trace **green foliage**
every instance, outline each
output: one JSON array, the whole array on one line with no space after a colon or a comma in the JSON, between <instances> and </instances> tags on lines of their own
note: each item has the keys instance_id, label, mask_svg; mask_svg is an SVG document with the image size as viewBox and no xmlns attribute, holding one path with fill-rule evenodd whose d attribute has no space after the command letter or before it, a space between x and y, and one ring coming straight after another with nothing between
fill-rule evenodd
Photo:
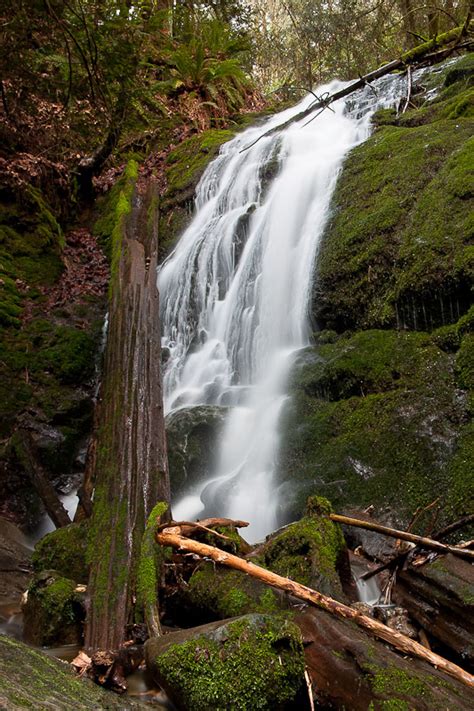
<instances>
[{"instance_id":1,"label":"green foliage","mask_svg":"<svg viewBox=\"0 0 474 711\"><path fill-rule=\"evenodd\" d=\"M462 515L471 505L473 488L472 469L472 435L466 422L468 414L466 398L460 397L453 370L453 357L435 345L438 334L367 331L344 336L302 354L291 385L293 399L282 424L284 441L280 466L283 482L287 471L293 472L288 486L291 515L296 516L302 511L306 496L313 492L326 493L338 509L347 505L389 505L396 510L401 524L406 523L415 509L432 501L433 488L440 492L443 500L443 514L447 519Z\"/></svg>"}]
</instances>

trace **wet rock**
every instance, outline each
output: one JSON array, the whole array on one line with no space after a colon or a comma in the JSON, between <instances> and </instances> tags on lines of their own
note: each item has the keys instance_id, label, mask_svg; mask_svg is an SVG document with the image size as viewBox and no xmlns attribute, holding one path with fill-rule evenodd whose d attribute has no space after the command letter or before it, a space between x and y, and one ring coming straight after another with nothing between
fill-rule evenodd
<instances>
[{"instance_id":1,"label":"wet rock","mask_svg":"<svg viewBox=\"0 0 474 711\"><path fill-rule=\"evenodd\" d=\"M52 646L64 644L80 644L82 639L82 624L85 618L84 592L86 588L78 589L75 581L62 577L55 571L44 571L35 576L28 589L27 599L23 609L24 617L24 637L26 641L39 646Z\"/></svg>"},{"instance_id":2,"label":"wet rock","mask_svg":"<svg viewBox=\"0 0 474 711\"><path fill-rule=\"evenodd\" d=\"M21 595L27 587L29 578L31 577L31 551L27 545L27 541L19 529L13 524L5 519L0 518L0 600L4 603L8 603L19 602Z\"/></svg>"},{"instance_id":3,"label":"wet rock","mask_svg":"<svg viewBox=\"0 0 474 711\"><path fill-rule=\"evenodd\" d=\"M178 708L200 711L232 709L238 711L253 709L277 709L296 701L304 682L304 655L300 632L296 626L286 618L252 614L229 620L169 634L163 637L150 639L145 646L147 665L156 681L165 689Z\"/></svg>"},{"instance_id":4,"label":"wet rock","mask_svg":"<svg viewBox=\"0 0 474 711\"><path fill-rule=\"evenodd\" d=\"M176 497L184 493L189 487L206 478L211 472L217 451L216 444L218 433L223 424L227 409L215 406L185 407L168 415L166 423L168 454L172 496Z\"/></svg>"}]
</instances>

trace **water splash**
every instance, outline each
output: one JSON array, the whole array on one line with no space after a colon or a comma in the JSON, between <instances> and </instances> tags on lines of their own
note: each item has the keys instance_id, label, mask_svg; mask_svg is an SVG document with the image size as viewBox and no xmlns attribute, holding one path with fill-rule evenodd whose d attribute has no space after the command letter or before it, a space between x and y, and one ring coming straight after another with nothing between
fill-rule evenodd
<instances>
[{"instance_id":1,"label":"water splash","mask_svg":"<svg viewBox=\"0 0 474 711\"><path fill-rule=\"evenodd\" d=\"M169 354L164 375L165 411L205 404L230 408L221 439L218 464L207 480L196 484L174 507L174 517L187 519L211 515L245 518L251 522L248 538L256 541L277 527L284 502L279 500L275 475L279 450L278 422L287 397L287 383L295 352L310 342L309 307L316 255L329 215L331 197L346 153L370 134L370 115L378 108L393 105L403 92L403 80L390 76L352 95L349 100L336 102L309 125L294 124L281 133L263 138L248 150L239 152L263 133L305 109L315 99L311 94L295 107L269 119L264 125L250 128L222 147L220 155L209 165L197 189L195 217L159 273L163 343ZM319 88L316 93L334 92L345 86L338 81Z\"/></svg>"}]
</instances>

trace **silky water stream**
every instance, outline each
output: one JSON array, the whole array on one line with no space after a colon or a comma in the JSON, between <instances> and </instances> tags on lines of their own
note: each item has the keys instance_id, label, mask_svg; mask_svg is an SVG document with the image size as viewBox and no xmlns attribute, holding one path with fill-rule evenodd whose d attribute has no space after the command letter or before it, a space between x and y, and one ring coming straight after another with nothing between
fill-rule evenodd
<instances>
[{"instance_id":1,"label":"silky water stream","mask_svg":"<svg viewBox=\"0 0 474 711\"><path fill-rule=\"evenodd\" d=\"M184 496L172 503L175 519L190 519L213 515L227 516L251 521L245 535L255 542L279 526L285 505L276 476L279 447L278 423L287 398L288 379L296 352L310 342L311 327L309 309L318 249L330 211L330 203L338 175L348 151L370 135L370 116L379 108L395 105L402 95L407 82L400 77L387 77L333 104L307 125L296 123L251 145L260 135L307 108L315 96L309 95L298 106L274 116L262 125L244 131L222 147L219 155L208 167L197 188L194 218L158 274L164 347L169 355L164 372L165 412L208 404L226 409L226 420L218 446L219 452L214 470L203 480L193 483ZM345 85L337 81L316 90L317 94L333 93Z\"/></svg>"}]
</instances>

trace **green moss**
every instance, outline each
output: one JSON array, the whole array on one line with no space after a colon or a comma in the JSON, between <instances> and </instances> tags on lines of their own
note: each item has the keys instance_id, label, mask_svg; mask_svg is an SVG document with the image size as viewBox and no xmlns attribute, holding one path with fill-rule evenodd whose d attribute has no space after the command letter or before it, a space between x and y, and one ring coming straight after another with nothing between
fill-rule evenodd
<instances>
[{"instance_id":1,"label":"green moss","mask_svg":"<svg viewBox=\"0 0 474 711\"><path fill-rule=\"evenodd\" d=\"M172 646L154 660L160 673L166 680L167 685L177 688L186 708L202 711L212 708L218 711L230 708L240 711L277 708L294 700L303 680L305 662L299 629L291 622L269 617L259 618L243 618L225 626L225 638L221 641L214 640L208 635Z\"/></svg>"},{"instance_id":2,"label":"green moss","mask_svg":"<svg viewBox=\"0 0 474 711\"><path fill-rule=\"evenodd\" d=\"M28 590L28 599L24 610L25 628L28 640L39 645L52 645L56 643L77 641L83 616L75 589L77 583L69 578L60 577L55 571L44 571L35 577Z\"/></svg>"},{"instance_id":3,"label":"green moss","mask_svg":"<svg viewBox=\"0 0 474 711\"><path fill-rule=\"evenodd\" d=\"M459 351L456 358L456 366L457 380L461 388L474 390L474 333L469 333L464 336L461 342Z\"/></svg>"},{"instance_id":4,"label":"green moss","mask_svg":"<svg viewBox=\"0 0 474 711\"><path fill-rule=\"evenodd\" d=\"M84 521L78 524L74 523L48 534L37 543L32 558L33 567L36 572L47 570L55 570L79 583L87 583L88 577L88 569L85 561L87 542L88 521Z\"/></svg>"},{"instance_id":5,"label":"green moss","mask_svg":"<svg viewBox=\"0 0 474 711\"><path fill-rule=\"evenodd\" d=\"M314 492L327 494L337 509L349 505L391 506L398 512L401 524L408 521L415 509L432 501L433 487L441 493L445 507L443 511L447 519L463 513L472 492L473 483L469 468L472 461L472 439L467 424L469 402L460 396L454 373L452 354L438 348L439 334L405 333L372 330L344 336L302 353L292 383L293 396L282 423L283 444L280 467L282 481L286 481L286 472L292 471L291 488L288 482L290 515L295 517L301 514L307 496ZM459 330L467 328L467 320L459 322Z\"/></svg>"},{"instance_id":6,"label":"green moss","mask_svg":"<svg viewBox=\"0 0 474 711\"><path fill-rule=\"evenodd\" d=\"M397 327L428 330L457 321L470 304L470 287L473 275L472 235L474 225L470 203L472 188L473 120L468 109L472 102L472 90L459 81L442 91L437 100L423 108L408 112L395 121L397 125L383 125L368 140L353 151L346 162L333 199L332 216L326 232L318 266L318 297L315 301L315 314L320 326L341 331L350 328Z\"/></svg>"},{"instance_id":7,"label":"green moss","mask_svg":"<svg viewBox=\"0 0 474 711\"><path fill-rule=\"evenodd\" d=\"M224 619L253 612L259 613L273 612L281 608L281 604L275 592L263 584L248 577L244 577L237 571L233 571L217 568L211 563L203 562L194 572L180 597L179 605L188 611L194 622L202 623L217 619Z\"/></svg>"},{"instance_id":8,"label":"green moss","mask_svg":"<svg viewBox=\"0 0 474 711\"><path fill-rule=\"evenodd\" d=\"M388 667L386 670L378 672L374 677L372 684L373 689L378 693L400 693L409 695L422 697L426 691L426 687L415 675L411 675L399 669Z\"/></svg>"},{"instance_id":9,"label":"green moss","mask_svg":"<svg viewBox=\"0 0 474 711\"><path fill-rule=\"evenodd\" d=\"M89 711L93 709L124 709L123 701L110 692L105 692L102 688L90 681L77 677L71 666L11 638L0 635L0 696L2 705L9 709L32 709L36 711L40 709L53 708L59 711L68 711L72 709L79 711ZM131 709L138 708L134 701L129 700L126 707Z\"/></svg>"},{"instance_id":10,"label":"green moss","mask_svg":"<svg viewBox=\"0 0 474 711\"><path fill-rule=\"evenodd\" d=\"M94 231L105 250L111 262L111 285L116 277L121 251L124 223L131 210L135 187L138 176L138 163L133 159L129 159L122 175L110 191L98 204L99 215L94 225Z\"/></svg>"},{"instance_id":11,"label":"green moss","mask_svg":"<svg viewBox=\"0 0 474 711\"><path fill-rule=\"evenodd\" d=\"M346 548L341 529L327 517L327 512L331 511L331 504L321 497L314 497L308 502L307 515L295 523L289 525L270 539L264 546L259 556L265 567L281 575L313 588L338 599L343 597L342 589L338 571L343 564Z\"/></svg>"},{"instance_id":12,"label":"green moss","mask_svg":"<svg viewBox=\"0 0 474 711\"><path fill-rule=\"evenodd\" d=\"M214 129L192 136L181 143L169 153L167 160L167 176L168 186L167 197L179 192L185 191L191 187L193 191L196 184L210 160L216 155L220 146L233 137L234 133L229 130L220 130Z\"/></svg>"},{"instance_id":13,"label":"green moss","mask_svg":"<svg viewBox=\"0 0 474 711\"><path fill-rule=\"evenodd\" d=\"M140 554L140 559L137 571L137 606L138 610L143 611L148 605L156 605L158 600L158 592L159 580L161 576L161 564L162 560L161 549L157 544L155 540L156 527L162 517L168 509L168 504L163 502L158 502L154 507L148 519L142 539Z\"/></svg>"}]
</instances>

